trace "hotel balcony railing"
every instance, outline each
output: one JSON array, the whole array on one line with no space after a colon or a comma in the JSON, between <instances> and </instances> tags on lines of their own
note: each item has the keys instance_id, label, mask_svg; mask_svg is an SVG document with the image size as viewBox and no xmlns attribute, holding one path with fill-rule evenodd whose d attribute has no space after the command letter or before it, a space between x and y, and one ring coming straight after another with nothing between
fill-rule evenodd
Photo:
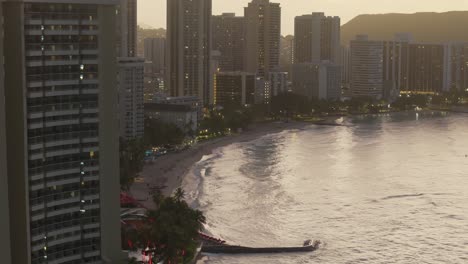
<instances>
[{"instance_id":1,"label":"hotel balcony railing","mask_svg":"<svg viewBox=\"0 0 468 264\"><path fill-rule=\"evenodd\" d=\"M36 144L46 143L50 142L67 140L79 138L93 138L98 137L98 132L96 131L89 131L85 132L76 132L64 133L56 134L45 136L32 137L28 139L29 145Z\"/></svg>"},{"instance_id":2,"label":"hotel balcony railing","mask_svg":"<svg viewBox=\"0 0 468 264\"><path fill-rule=\"evenodd\" d=\"M99 227L99 220L97 217L86 217L88 218L75 219L67 221L59 222L39 227L31 229L31 236L33 237L38 236L42 236L43 237L46 232L48 233L52 233L54 232L58 234L62 232L64 233L66 232L68 228L82 225L86 228L87 225L98 225L97 227Z\"/></svg>"},{"instance_id":3,"label":"hotel balcony railing","mask_svg":"<svg viewBox=\"0 0 468 264\"><path fill-rule=\"evenodd\" d=\"M80 169L82 165L81 166L81 162L75 161L73 162L67 162L50 165L43 166L29 169L29 175L32 176L46 172L46 174L50 174L50 173L63 171L71 169ZM98 166L98 162L94 160L90 160L86 161L82 161L85 165L85 169L89 167L99 169L99 168L95 166Z\"/></svg>"}]
</instances>

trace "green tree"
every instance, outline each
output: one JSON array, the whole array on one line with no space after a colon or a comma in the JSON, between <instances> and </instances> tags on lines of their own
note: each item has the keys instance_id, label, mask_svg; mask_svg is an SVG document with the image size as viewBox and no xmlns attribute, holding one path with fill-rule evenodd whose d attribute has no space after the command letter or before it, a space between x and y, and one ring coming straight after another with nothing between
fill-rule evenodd
<instances>
[{"instance_id":1,"label":"green tree","mask_svg":"<svg viewBox=\"0 0 468 264\"><path fill-rule=\"evenodd\" d=\"M155 147L163 146L168 145L177 145L182 144L186 136L183 130L173 124L164 122L154 119L147 118L145 121L145 135L144 140L146 144Z\"/></svg>"},{"instance_id":2,"label":"green tree","mask_svg":"<svg viewBox=\"0 0 468 264\"><path fill-rule=\"evenodd\" d=\"M147 226L140 231L140 242L143 246L149 243L155 245L157 249L157 253L163 256L167 263L183 263L193 257L193 249L196 248L196 240L206 221L205 217L201 211L190 208L184 199L185 194L182 189L178 189L172 197L166 197L161 200L161 197L156 198L153 200L160 200L160 203L157 210L149 210L147 214L148 220Z\"/></svg>"},{"instance_id":3,"label":"green tree","mask_svg":"<svg viewBox=\"0 0 468 264\"><path fill-rule=\"evenodd\" d=\"M145 150L144 144L142 139L135 138L133 139L127 140L120 138L120 181L122 190L128 190L133 183L135 179L142 170L143 169Z\"/></svg>"}]
</instances>

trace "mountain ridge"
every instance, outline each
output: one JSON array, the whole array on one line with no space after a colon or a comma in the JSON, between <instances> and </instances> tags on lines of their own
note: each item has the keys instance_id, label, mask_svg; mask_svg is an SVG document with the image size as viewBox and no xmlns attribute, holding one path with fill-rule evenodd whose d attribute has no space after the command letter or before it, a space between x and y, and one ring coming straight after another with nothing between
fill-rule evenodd
<instances>
[{"instance_id":1,"label":"mountain ridge","mask_svg":"<svg viewBox=\"0 0 468 264\"><path fill-rule=\"evenodd\" d=\"M369 38L375 40L393 40L395 33L407 32L412 34L415 42L429 42L433 43L448 42L468 42L468 11L449 11L447 12L419 12L410 14L400 13L370 14L363 14L357 16L345 24L341 28L341 40L343 45L349 45L349 41L355 38L356 35L361 34L369 35Z\"/></svg>"}]
</instances>

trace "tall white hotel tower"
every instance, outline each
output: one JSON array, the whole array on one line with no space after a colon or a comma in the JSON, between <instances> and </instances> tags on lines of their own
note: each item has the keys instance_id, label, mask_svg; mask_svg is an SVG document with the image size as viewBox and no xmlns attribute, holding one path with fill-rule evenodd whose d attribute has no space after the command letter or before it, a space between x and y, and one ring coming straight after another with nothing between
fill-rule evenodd
<instances>
[{"instance_id":1,"label":"tall white hotel tower","mask_svg":"<svg viewBox=\"0 0 468 264\"><path fill-rule=\"evenodd\" d=\"M119 207L119 193L118 142L116 38L116 0L2 0L1 9L3 37L0 44L3 61L0 82L0 182L1 231L2 237L0 247L1 263L28 264L121 263Z\"/></svg>"}]
</instances>

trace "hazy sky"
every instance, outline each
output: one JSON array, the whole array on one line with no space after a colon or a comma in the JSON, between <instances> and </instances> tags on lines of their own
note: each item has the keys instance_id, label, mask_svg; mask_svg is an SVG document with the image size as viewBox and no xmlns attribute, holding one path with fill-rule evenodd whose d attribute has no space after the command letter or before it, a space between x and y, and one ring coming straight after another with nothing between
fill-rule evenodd
<instances>
[{"instance_id":1,"label":"hazy sky","mask_svg":"<svg viewBox=\"0 0 468 264\"><path fill-rule=\"evenodd\" d=\"M281 3L282 9L282 34L284 35L293 33L294 17L298 15L306 14L314 12L326 12L327 15L342 17L342 23L345 23L357 15L362 14L389 13L440 12L456 10L468 10L468 0L270 0L273 2L277 2ZM142 23L155 27L165 27L166 21L166 0L138 0L139 7L138 22ZM234 12L239 15L243 15L243 8L251 0L213 0L213 14L219 14L223 12Z\"/></svg>"}]
</instances>

